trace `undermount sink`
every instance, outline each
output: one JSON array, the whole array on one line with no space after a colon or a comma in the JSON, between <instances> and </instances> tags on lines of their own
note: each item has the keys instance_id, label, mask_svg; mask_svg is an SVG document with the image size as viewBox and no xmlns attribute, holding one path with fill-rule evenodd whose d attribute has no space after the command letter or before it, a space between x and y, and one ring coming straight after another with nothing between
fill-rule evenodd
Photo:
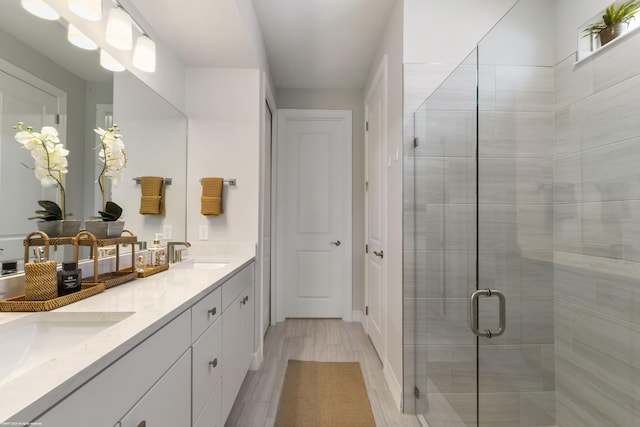
<instances>
[{"instance_id":1,"label":"undermount sink","mask_svg":"<svg viewBox=\"0 0 640 427\"><path fill-rule=\"evenodd\" d=\"M214 262L198 261L193 263L193 267L194 269L215 270L222 268L228 265L230 263L226 262Z\"/></svg>"},{"instance_id":2,"label":"undermount sink","mask_svg":"<svg viewBox=\"0 0 640 427\"><path fill-rule=\"evenodd\" d=\"M0 385L54 358L65 351L127 318L133 312L103 312L99 313L85 312L78 313L66 312L49 312L33 314L9 323L0 325Z\"/></svg>"}]
</instances>

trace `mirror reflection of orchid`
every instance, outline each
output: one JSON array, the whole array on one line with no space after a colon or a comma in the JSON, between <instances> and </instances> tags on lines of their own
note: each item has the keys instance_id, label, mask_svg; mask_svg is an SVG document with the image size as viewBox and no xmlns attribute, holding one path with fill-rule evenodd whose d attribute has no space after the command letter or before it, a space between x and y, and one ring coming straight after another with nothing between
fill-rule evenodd
<instances>
[{"instance_id":1,"label":"mirror reflection of orchid","mask_svg":"<svg viewBox=\"0 0 640 427\"><path fill-rule=\"evenodd\" d=\"M71 215L66 212L65 205L65 193L62 175L68 173L68 164L67 157L69 152L60 141L58 131L52 126L43 126L40 132L34 132L31 126L24 127L24 122L20 122L13 128L19 130L15 135L16 141L20 143L24 149L28 149L35 162L35 166L32 168L36 176L40 181L43 188L57 186L59 191L60 205L52 201L42 200L38 202L44 209L36 211L37 216L28 219L40 219L45 221L62 220Z\"/></svg>"},{"instance_id":2,"label":"mirror reflection of orchid","mask_svg":"<svg viewBox=\"0 0 640 427\"><path fill-rule=\"evenodd\" d=\"M99 163L101 168L97 181L101 192L102 208L99 212L100 216L103 221L116 221L121 217L122 209L115 202L106 200L105 192L107 187L105 186L107 177L115 185L120 177L121 172L126 168L127 159L121 134L117 133L121 130L116 123L106 130L99 128L93 130L99 137L100 141L97 146Z\"/></svg>"}]
</instances>

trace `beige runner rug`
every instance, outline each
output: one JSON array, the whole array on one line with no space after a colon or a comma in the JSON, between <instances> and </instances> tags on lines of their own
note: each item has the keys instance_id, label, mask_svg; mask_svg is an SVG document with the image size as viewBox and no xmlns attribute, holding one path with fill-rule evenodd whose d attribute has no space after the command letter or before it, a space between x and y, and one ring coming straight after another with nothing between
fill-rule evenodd
<instances>
[{"instance_id":1,"label":"beige runner rug","mask_svg":"<svg viewBox=\"0 0 640 427\"><path fill-rule=\"evenodd\" d=\"M274 427L302 427L306 426L321 427L374 427L375 423L360 366L359 362L320 362L289 360L275 420Z\"/></svg>"}]
</instances>

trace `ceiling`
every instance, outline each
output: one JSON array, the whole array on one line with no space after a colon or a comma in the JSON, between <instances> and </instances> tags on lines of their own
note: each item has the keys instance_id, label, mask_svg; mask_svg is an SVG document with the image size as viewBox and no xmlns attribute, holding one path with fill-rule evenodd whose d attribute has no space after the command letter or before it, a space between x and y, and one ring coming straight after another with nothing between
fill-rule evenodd
<instances>
[{"instance_id":1,"label":"ceiling","mask_svg":"<svg viewBox=\"0 0 640 427\"><path fill-rule=\"evenodd\" d=\"M341 89L360 89L364 87L369 69L395 0L253 0L256 15L261 28L273 81L276 88ZM251 0L131 0L135 7L163 41L171 47L188 66L237 68L258 66L259 62L247 23L245 3Z\"/></svg>"}]
</instances>

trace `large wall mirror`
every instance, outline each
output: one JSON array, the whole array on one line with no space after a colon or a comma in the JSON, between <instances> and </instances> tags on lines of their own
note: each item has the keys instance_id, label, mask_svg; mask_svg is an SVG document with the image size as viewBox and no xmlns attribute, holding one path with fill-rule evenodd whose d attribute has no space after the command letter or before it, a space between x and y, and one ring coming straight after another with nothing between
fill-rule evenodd
<instances>
[{"instance_id":1,"label":"large wall mirror","mask_svg":"<svg viewBox=\"0 0 640 427\"><path fill-rule=\"evenodd\" d=\"M169 230L172 240L185 240L186 147L187 118L128 71L115 74L100 68L97 51L84 51L66 41L67 25L64 21L45 21L30 14L20 7L19 0L3 1L0 19L0 246L0 261L18 260L20 271L24 252L23 241L26 235L37 228L35 221L28 220L38 208L37 201L41 199L58 200L56 188L43 189L32 171L33 159L15 140L13 126L20 120L39 130L44 125L53 125L59 130L61 140L70 151L68 172L64 177L67 211L73 213L72 218L83 220L98 213L101 203L96 178L98 173L95 147L98 141L92 129L116 122L120 127L128 158L127 168L117 185L111 188L111 197L124 208L125 227L135 233L141 241L150 241L158 233ZM173 178L171 184L166 187L166 212L162 216L139 215L140 187L133 179L140 176L160 176ZM70 248L52 248L51 255L58 261L73 258Z\"/></svg>"}]
</instances>

